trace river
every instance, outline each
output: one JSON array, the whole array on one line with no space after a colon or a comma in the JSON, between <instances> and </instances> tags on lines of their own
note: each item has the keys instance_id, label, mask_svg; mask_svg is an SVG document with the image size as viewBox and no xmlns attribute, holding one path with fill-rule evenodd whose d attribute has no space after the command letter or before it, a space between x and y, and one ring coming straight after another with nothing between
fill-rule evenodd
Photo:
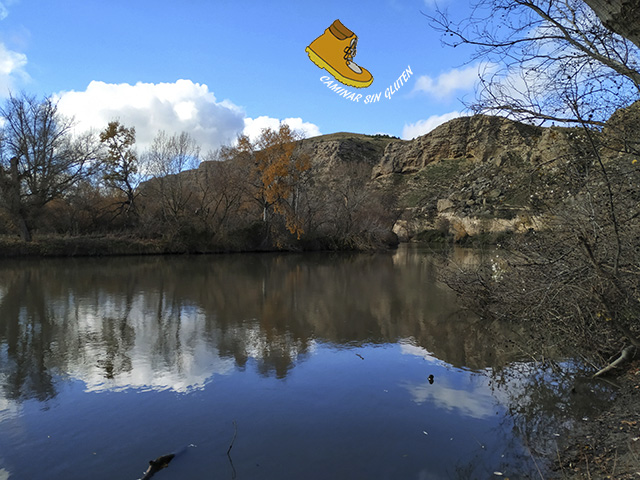
<instances>
[{"instance_id":1,"label":"river","mask_svg":"<svg viewBox=\"0 0 640 480\"><path fill-rule=\"evenodd\" d=\"M514 413L509 389L496 388L493 372L516 360L506 354L483 323L460 309L452 292L437 281L438 261L427 248L403 245L395 252L376 254L236 254L232 255L10 260L0 264L0 480L47 479L138 479L151 459L170 452L183 450L156 479L409 479L538 478L544 462L533 453ZM465 262L472 253L458 250L456 261Z\"/></svg>"}]
</instances>

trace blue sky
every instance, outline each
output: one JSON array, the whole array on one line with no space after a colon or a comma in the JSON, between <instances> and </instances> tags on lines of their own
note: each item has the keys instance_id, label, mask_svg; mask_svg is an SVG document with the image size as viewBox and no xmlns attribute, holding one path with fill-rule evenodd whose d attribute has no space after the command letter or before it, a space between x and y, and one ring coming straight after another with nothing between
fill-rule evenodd
<instances>
[{"instance_id":1,"label":"blue sky","mask_svg":"<svg viewBox=\"0 0 640 480\"><path fill-rule=\"evenodd\" d=\"M433 12L432 0L378 0L360 3L339 1L298 2L243 0L183 0L179 2L159 0L0 0L0 97L6 97L9 91L56 96L62 113L75 117L79 129L102 128L114 118L136 127L139 144L146 145L160 128L167 131L189 131L207 150L231 141L241 132L253 135L262 128L286 121L309 136L344 131L369 134L383 133L408 138L424 133L442 121L459 115L464 109L460 98L471 99L478 66L465 64L471 51L442 47L439 34L432 30L423 14ZM369 104L350 101L330 90L320 79L328 74L309 61L304 48L327 28L337 18L358 36L358 50L354 61L372 72L375 81L368 89L349 89L364 96L381 93L380 101ZM413 75L388 100L383 93L409 67ZM469 8L468 0L445 0L459 14Z\"/></svg>"}]
</instances>

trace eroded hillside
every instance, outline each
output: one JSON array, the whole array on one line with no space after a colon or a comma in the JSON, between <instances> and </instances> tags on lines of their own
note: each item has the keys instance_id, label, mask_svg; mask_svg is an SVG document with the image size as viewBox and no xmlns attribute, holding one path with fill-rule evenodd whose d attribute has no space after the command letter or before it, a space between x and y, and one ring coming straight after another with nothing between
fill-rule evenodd
<instances>
[{"instance_id":1,"label":"eroded hillside","mask_svg":"<svg viewBox=\"0 0 640 480\"><path fill-rule=\"evenodd\" d=\"M560 200L563 195L562 185L558 184L556 177L563 163L585 153L588 146L580 129L532 126L499 117L478 115L454 119L440 126L428 134L409 141L380 136L369 136L343 133L323 136L305 140L300 150L311 156L316 174L333 176L345 174L344 165L362 164L361 174L369 176L368 188L383 190L396 196L397 219L394 230L403 240L425 238L425 232L451 234L456 240L485 233L520 232L543 227L544 219L535 209L536 200Z\"/></svg>"}]
</instances>

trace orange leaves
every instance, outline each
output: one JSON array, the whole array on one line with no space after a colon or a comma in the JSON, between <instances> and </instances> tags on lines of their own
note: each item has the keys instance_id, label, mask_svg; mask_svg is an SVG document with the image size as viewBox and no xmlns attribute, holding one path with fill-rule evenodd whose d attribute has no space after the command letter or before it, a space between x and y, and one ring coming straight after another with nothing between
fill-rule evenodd
<instances>
[{"instance_id":1,"label":"orange leaves","mask_svg":"<svg viewBox=\"0 0 640 480\"><path fill-rule=\"evenodd\" d=\"M263 130L261 135L252 145L253 149L258 149L255 153L255 164L260 183L259 194L263 199L266 205L271 207L274 212L282 216L289 232L299 237L304 232L296 211L296 187L300 184L304 172L310 169L310 162L307 156L301 155L295 155L296 143L299 137L288 125L282 124L278 131L267 129ZM248 151L248 138L239 139L238 148Z\"/></svg>"},{"instance_id":2,"label":"orange leaves","mask_svg":"<svg viewBox=\"0 0 640 480\"><path fill-rule=\"evenodd\" d=\"M258 138L254 140L245 135L239 136L235 146L225 149L220 153L223 159L233 159L243 166L248 192L262 210L262 220L268 227L271 238L277 243L288 234L294 234L299 238L304 233L302 217L298 213L298 203L306 177L305 173L312 167L309 158L298 150L298 141L302 139L301 135L293 130L285 123L276 130L268 128L263 130ZM279 216L279 222L272 221Z\"/></svg>"}]
</instances>

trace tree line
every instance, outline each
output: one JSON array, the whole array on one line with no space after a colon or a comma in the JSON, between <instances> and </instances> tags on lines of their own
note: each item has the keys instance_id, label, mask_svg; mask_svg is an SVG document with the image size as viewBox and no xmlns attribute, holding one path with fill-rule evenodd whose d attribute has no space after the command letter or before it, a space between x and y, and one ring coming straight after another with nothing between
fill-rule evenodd
<instances>
[{"instance_id":1,"label":"tree line","mask_svg":"<svg viewBox=\"0 0 640 480\"><path fill-rule=\"evenodd\" d=\"M188 132L172 135L160 130L150 146L141 153L136 149L136 128L113 120L101 131L74 135L72 120L61 115L51 97L40 99L24 94L10 97L0 109L0 235L19 235L23 242L31 242L35 234L75 236L104 235L110 234L163 241L181 251L331 248L361 248L392 242L393 198L368 186L370 167L359 163L339 165L330 175L320 174L309 154L304 152L302 135L284 124L276 130L266 128L256 140L241 134L234 144L204 153Z\"/></svg>"}]
</instances>

